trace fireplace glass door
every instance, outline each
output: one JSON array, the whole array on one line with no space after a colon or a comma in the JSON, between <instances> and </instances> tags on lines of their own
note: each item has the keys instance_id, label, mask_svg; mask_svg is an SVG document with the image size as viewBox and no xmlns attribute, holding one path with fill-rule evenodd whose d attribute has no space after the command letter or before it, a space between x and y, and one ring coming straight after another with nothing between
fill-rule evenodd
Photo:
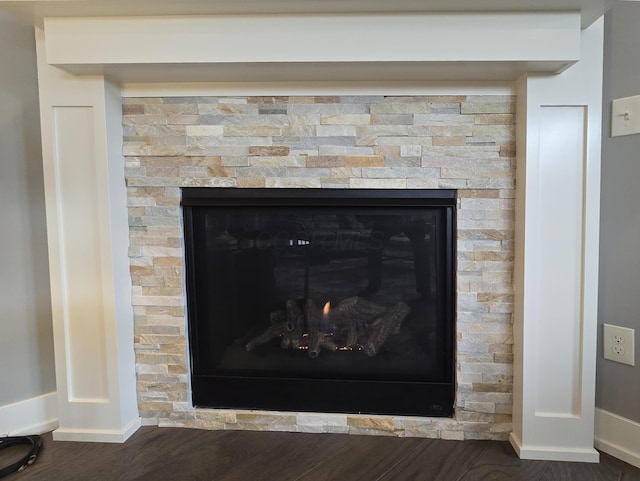
<instances>
[{"instance_id":1,"label":"fireplace glass door","mask_svg":"<svg viewBox=\"0 0 640 481\"><path fill-rule=\"evenodd\" d=\"M428 191L183 188L183 197L189 330L193 403L201 407L446 416L452 415L454 390L454 243L455 191Z\"/></svg>"}]
</instances>

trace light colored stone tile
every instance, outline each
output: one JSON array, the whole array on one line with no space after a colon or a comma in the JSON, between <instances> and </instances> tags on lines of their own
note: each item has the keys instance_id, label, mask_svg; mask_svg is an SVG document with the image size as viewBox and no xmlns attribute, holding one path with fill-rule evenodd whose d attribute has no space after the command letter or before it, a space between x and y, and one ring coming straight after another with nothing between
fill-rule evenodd
<instances>
[{"instance_id":1,"label":"light colored stone tile","mask_svg":"<svg viewBox=\"0 0 640 481\"><path fill-rule=\"evenodd\" d=\"M149 103L144 105L144 113L147 115L155 115L182 114L193 115L198 113L196 104L166 104L168 103L160 104Z\"/></svg>"},{"instance_id":2,"label":"light colored stone tile","mask_svg":"<svg viewBox=\"0 0 640 481\"><path fill-rule=\"evenodd\" d=\"M416 156L418 157L422 155L422 146L420 145L403 145L401 146L400 147L400 155L404 157Z\"/></svg>"},{"instance_id":3,"label":"light colored stone tile","mask_svg":"<svg viewBox=\"0 0 640 481\"><path fill-rule=\"evenodd\" d=\"M473 384L473 391L478 392L508 393L512 393L512 384L502 383L494 383L478 382Z\"/></svg>"},{"instance_id":4,"label":"light colored stone tile","mask_svg":"<svg viewBox=\"0 0 640 481\"><path fill-rule=\"evenodd\" d=\"M384 157L384 167L421 167L421 157L414 157L408 156L406 157Z\"/></svg>"},{"instance_id":5,"label":"light colored stone tile","mask_svg":"<svg viewBox=\"0 0 640 481\"><path fill-rule=\"evenodd\" d=\"M432 420L431 418L399 416L394 418L395 430L398 436L405 437L412 437L435 438L439 437L439 430L434 427Z\"/></svg>"},{"instance_id":6,"label":"light colored stone tile","mask_svg":"<svg viewBox=\"0 0 640 481\"><path fill-rule=\"evenodd\" d=\"M380 156L344 156L344 167L384 167L384 157Z\"/></svg>"},{"instance_id":7,"label":"light colored stone tile","mask_svg":"<svg viewBox=\"0 0 640 481\"><path fill-rule=\"evenodd\" d=\"M338 114L334 115L326 114L320 116L320 123L323 125L361 125L370 124L371 116L368 114Z\"/></svg>"},{"instance_id":8,"label":"light colored stone tile","mask_svg":"<svg viewBox=\"0 0 640 481\"><path fill-rule=\"evenodd\" d=\"M243 136L237 137L191 136L187 138L187 152L194 148L198 147L202 148L207 147L229 147L238 146L248 150L248 146L272 146L272 138L268 136ZM212 155L204 153L199 155ZM212 154L215 155L225 155L223 154Z\"/></svg>"},{"instance_id":9,"label":"light colored stone tile","mask_svg":"<svg viewBox=\"0 0 640 481\"><path fill-rule=\"evenodd\" d=\"M290 147L278 145L279 146L250 146L248 153L251 156L288 156L290 153Z\"/></svg>"},{"instance_id":10,"label":"light colored stone tile","mask_svg":"<svg viewBox=\"0 0 640 481\"><path fill-rule=\"evenodd\" d=\"M213 155L216 156L248 156L248 147L244 146L205 146L207 147L200 146L187 146L184 155L187 156L196 156L196 157Z\"/></svg>"},{"instance_id":11,"label":"light colored stone tile","mask_svg":"<svg viewBox=\"0 0 640 481\"><path fill-rule=\"evenodd\" d=\"M276 178L286 178L287 172L286 167L275 167L270 166L266 167L236 167L237 177L240 178L248 177L251 178L258 178L262 177L265 178L269 177Z\"/></svg>"},{"instance_id":12,"label":"light colored stone tile","mask_svg":"<svg viewBox=\"0 0 640 481\"><path fill-rule=\"evenodd\" d=\"M196 409L195 411L197 419L200 419L204 421L214 421L224 423L237 423L237 411L233 410L211 409Z\"/></svg>"},{"instance_id":13,"label":"light colored stone tile","mask_svg":"<svg viewBox=\"0 0 640 481\"><path fill-rule=\"evenodd\" d=\"M294 424L260 424L246 423L240 422L234 425L225 425L225 429L230 430L248 430L255 431L278 432L298 432L298 427Z\"/></svg>"},{"instance_id":14,"label":"light colored stone tile","mask_svg":"<svg viewBox=\"0 0 640 481\"><path fill-rule=\"evenodd\" d=\"M377 137L374 139L375 145L386 146L418 145L425 146L432 146L432 137L411 137L409 136L405 137L385 136Z\"/></svg>"},{"instance_id":15,"label":"light colored stone tile","mask_svg":"<svg viewBox=\"0 0 640 481\"><path fill-rule=\"evenodd\" d=\"M201 115L224 115L239 114L258 115L258 109L256 105L250 105L239 103L231 103L229 102L225 103L212 104L210 103L204 104L201 103L197 105L198 113Z\"/></svg>"},{"instance_id":16,"label":"light colored stone tile","mask_svg":"<svg viewBox=\"0 0 640 481\"><path fill-rule=\"evenodd\" d=\"M249 165L253 167L304 167L306 162L304 158L299 156L264 156L250 157Z\"/></svg>"},{"instance_id":17,"label":"light colored stone tile","mask_svg":"<svg viewBox=\"0 0 640 481\"><path fill-rule=\"evenodd\" d=\"M164 135L162 136L149 138L147 143L150 145L159 146L181 146L186 145L186 138L182 135Z\"/></svg>"},{"instance_id":18,"label":"light colored stone tile","mask_svg":"<svg viewBox=\"0 0 640 481\"><path fill-rule=\"evenodd\" d=\"M432 168L393 167L366 167L362 169L362 176L366 178L422 178L426 177L435 178L439 178L440 174L440 169Z\"/></svg>"},{"instance_id":19,"label":"light colored stone tile","mask_svg":"<svg viewBox=\"0 0 640 481\"><path fill-rule=\"evenodd\" d=\"M363 125L357 127L357 135L364 138L371 137L373 138L391 136L395 137L407 135L409 127L404 125Z\"/></svg>"},{"instance_id":20,"label":"light colored stone tile","mask_svg":"<svg viewBox=\"0 0 640 481\"><path fill-rule=\"evenodd\" d=\"M331 178L343 178L347 179L354 178L358 178L362 177L362 169L358 167L339 167L335 168L331 168Z\"/></svg>"},{"instance_id":21,"label":"light colored stone tile","mask_svg":"<svg viewBox=\"0 0 640 481\"><path fill-rule=\"evenodd\" d=\"M476 354L479 353L489 353L489 345L484 342L470 342L462 341L457 343L457 348L459 352L472 353Z\"/></svg>"},{"instance_id":22,"label":"light colored stone tile","mask_svg":"<svg viewBox=\"0 0 640 481\"><path fill-rule=\"evenodd\" d=\"M297 416L297 423L302 426L316 425L329 426L339 426L344 427L348 426L348 415L344 414L316 413L299 413Z\"/></svg>"},{"instance_id":23,"label":"light colored stone tile","mask_svg":"<svg viewBox=\"0 0 640 481\"><path fill-rule=\"evenodd\" d=\"M352 156L356 157L361 156L375 156L372 146L347 146L345 150L345 156Z\"/></svg>"},{"instance_id":24,"label":"light colored stone tile","mask_svg":"<svg viewBox=\"0 0 640 481\"><path fill-rule=\"evenodd\" d=\"M211 430L220 431L227 429L227 424L222 422L214 421L209 421L197 419L197 420L191 423L188 427Z\"/></svg>"},{"instance_id":25,"label":"light colored stone tile","mask_svg":"<svg viewBox=\"0 0 640 481\"><path fill-rule=\"evenodd\" d=\"M454 137L451 136L447 137L432 137L432 146L463 146L467 144L467 138L459 136Z\"/></svg>"},{"instance_id":26,"label":"light colored stone tile","mask_svg":"<svg viewBox=\"0 0 640 481\"><path fill-rule=\"evenodd\" d=\"M178 306L182 305L182 299L178 297L164 296L144 296L133 296L132 301L134 305L161 306Z\"/></svg>"},{"instance_id":27,"label":"light colored stone tile","mask_svg":"<svg viewBox=\"0 0 640 481\"><path fill-rule=\"evenodd\" d=\"M319 425L297 425L297 432L310 433L324 433L345 434L349 434L349 426Z\"/></svg>"},{"instance_id":28,"label":"light colored stone tile","mask_svg":"<svg viewBox=\"0 0 640 481\"><path fill-rule=\"evenodd\" d=\"M442 430L444 431L440 431L440 439L447 440L457 440L461 441L464 440L464 432L462 431L452 431Z\"/></svg>"},{"instance_id":29,"label":"light colored stone tile","mask_svg":"<svg viewBox=\"0 0 640 481\"><path fill-rule=\"evenodd\" d=\"M186 136L211 137L218 137L223 135L223 131L224 129L222 125L188 125L186 128Z\"/></svg>"},{"instance_id":30,"label":"light colored stone tile","mask_svg":"<svg viewBox=\"0 0 640 481\"><path fill-rule=\"evenodd\" d=\"M398 437L402 435L403 433L399 431L387 431L374 429L351 427L348 428L348 433L354 435L362 435L385 436L389 436Z\"/></svg>"},{"instance_id":31,"label":"light colored stone tile","mask_svg":"<svg viewBox=\"0 0 640 481\"><path fill-rule=\"evenodd\" d=\"M328 115L346 115L361 114L363 115L368 113L367 105L363 104L319 103L302 105L293 104L289 106L289 113L295 115L311 115L315 114Z\"/></svg>"},{"instance_id":32,"label":"light colored stone tile","mask_svg":"<svg viewBox=\"0 0 640 481\"><path fill-rule=\"evenodd\" d=\"M234 156L221 156L221 166L249 166L249 157L245 156Z\"/></svg>"},{"instance_id":33,"label":"light colored stone tile","mask_svg":"<svg viewBox=\"0 0 640 481\"><path fill-rule=\"evenodd\" d=\"M371 429L379 431L393 432L395 429L393 417L380 417L358 416L347 416L347 423L350 428Z\"/></svg>"},{"instance_id":34,"label":"light colored stone tile","mask_svg":"<svg viewBox=\"0 0 640 481\"><path fill-rule=\"evenodd\" d=\"M197 125L200 121L200 117L197 115L170 114L169 114L167 117L167 124L172 126L183 125Z\"/></svg>"},{"instance_id":35,"label":"light colored stone tile","mask_svg":"<svg viewBox=\"0 0 640 481\"><path fill-rule=\"evenodd\" d=\"M400 146L373 146L372 149L373 154L377 155L381 155L389 157L400 157Z\"/></svg>"},{"instance_id":36,"label":"light colored stone tile","mask_svg":"<svg viewBox=\"0 0 640 481\"><path fill-rule=\"evenodd\" d=\"M296 425L296 418L294 414L286 414L282 413L258 411L254 412L243 412L236 412L236 419L238 423L257 424L266 424L289 425Z\"/></svg>"},{"instance_id":37,"label":"light colored stone tile","mask_svg":"<svg viewBox=\"0 0 640 481\"><path fill-rule=\"evenodd\" d=\"M182 258L182 249L178 248L174 248L159 246L145 246L142 250L142 255L152 257L172 257L178 259L178 260Z\"/></svg>"},{"instance_id":38,"label":"light colored stone tile","mask_svg":"<svg viewBox=\"0 0 640 481\"><path fill-rule=\"evenodd\" d=\"M460 373L457 377L458 382L463 383L468 383L481 382L482 380L482 374L480 373Z\"/></svg>"},{"instance_id":39,"label":"light colored stone tile","mask_svg":"<svg viewBox=\"0 0 640 481\"><path fill-rule=\"evenodd\" d=\"M427 98L428 102L433 103L454 103L452 102L458 103L466 101L467 97L463 95L454 96L441 95L437 96L430 96Z\"/></svg>"},{"instance_id":40,"label":"light colored stone tile","mask_svg":"<svg viewBox=\"0 0 640 481\"><path fill-rule=\"evenodd\" d=\"M508 125L514 123L514 114L479 114L475 116L475 124L501 124Z\"/></svg>"},{"instance_id":41,"label":"light colored stone tile","mask_svg":"<svg viewBox=\"0 0 640 481\"><path fill-rule=\"evenodd\" d=\"M141 115L123 115L122 122L124 126L131 125L166 125L166 115L159 114L153 115L139 114Z\"/></svg>"},{"instance_id":42,"label":"light colored stone tile","mask_svg":"<svg viewBox=\"0 0 640 481\"><path fill-rule=\"evenodd\" d=\"M472 115L461 115L453 113L437 113L433 114L414 114L414 125L418 126L421 125L434 126L438 125L443 126L458 126L462 124L474 124L476 118Z\"/></svg>"},{"instance_id":43,"label":"light colored stone tile","mask_svg":"<svg viewBox=\"0 0 640 481\"><path fill-rule=\"evenodd\" d=\"M492 124L488 125L474 125L473 130L473 137L489 137L495 139L498 141L502 139L508 140L510 139L514 139L515 135L515 125L507 125Z\"/></svg>"},{"instance_id":44,"label":"light colored stone tile","mask_svg":"<svg viewBox=\"0 0 640 481\"><path fill-rule=\"evenodd\" d=\"M418 428L406 428L403 432L405 437L412 437L432 439L440 439L441 435L440 431L432 429L430 430L425 430Z\"/></svg>"},{"instance_id":45,"label":"light colored stone tile","mask_svg":"<svg viewBox=\"0 0 640 481\"><path fill-rule=\"evenodd\" d=\"M440 178L438 184L438 188L445 189L464 189L467 185L467 179L450 179Z\"/></svg>"},{"instance_id":46,"label":"light colored stone tile","mask_svg":"<svg viewBox=\"0 0 640 481\"><path fill-rule=\"evenodd\" d=\"M355 125L320 125L316 127L316 135L321 136L345 136L356 137L357 129Z\"/></svg>"},{"instance_id":47,"label":"light colored stone tile","mask_svg":"<svg viewBox=\"0 0 640 481\"><path fill-rule=\"evenodd\" d=\"M331 173L329 168L321 167L322 168L300 167L287 167L287 178L290 180L301 177L305 178L324 177L330 177Z\"/></svg>"},{"instance_id":48,"label":"light colored stone tile","mask_svg":"<svg viewBox=\"0 0 640 481\"><path fill-rule=\"evenodd\" d=\"M461 103L461 114L477 114L500 113L515 113L515 103L507 102L480 102L475 99L470 99L466 102Z\"/></svg>"},{"instance_id":49,"label":"light colored stone tile","mask_svg":"<svg viewBox=\"0 0 640 481\"><path fill-rule=\"evenodd\" d=\"M370 107L371 114L425 114L430 113L431 109L429 104L426 102L410 103L412 102L400 102L396 103L386 103L372 104Z\"/></svg>"},{"instance_id":50,"label":"light colored stone tile","mask_svg":"<svg viewBox=\"0 0 640 481\"><path fill-rule=\"evenodd\" d=\"M407 188L412 189L432 189L440 187L440 183L439 176L435 176L430 178L421 178L417 179L413 178L407 178Z\"/></svg>"},{"instance_id":51,"label":"light colored stone tile","mask_svg":"<svg viewBox=\"0 0 640 481\"><path fill-rule=\"evenodd\" d=\"M371 116L371 125L413 125L414 116L411 114L375 114Z\"/></svg>"},{"instance_id":52,"label":"light colored stone tile","mask_svg":"<svg viewBox=\"0 0 640 481\"><path fill-rule=\"evenodd\" d=\"M322 183L321 178L297 177L299 178L265 178L265 187L274 188L322 188Z\"/></svg>"},{"instance_id":53,"label":"light colored stone tile","mask_svg":"<svg viewBox=\"0 0 640 481\"><path fill-rule=\"evenodd\" d=\"M241 137L264 136L277 136L281 135L281 128L277 126L264 126L257 125L253 126L224 126L224 137Z\"/></svg>"},{"instance_id":54,"label":"light colored stone tile","mask_svg":"<svg viewBox=\"0 0 640 481\"><path fill-rule=\"evenodd\" d=\"M321 145L316 149L315 153L311 153L308 155L331 156L343 156L347 155L347 146L339 146Z\"/></svg>"},{"instance_id":55,"label":"light colored stone tile","mask_svg":"<svg viewBox=\"0 0 640 481\"><path fill-rule=\"evenodd\" d=\"M466 410L483 413L495 413L495 403L487 402L483 402L467 401L464 405Z\"/></svg>"},{"instance_id":56,"label":"light colored stone tile","mask_svg":"<svg viewBox=\"0 0 640 481\"><path fill-rule=\"evenodd\" d=\"M321 178L321 188L342 189L349 189L349 179L339 178Z\"/></svg>"},{"instance_id":57,"label":"light colored stone tile","mask_svg":"<svg viewBox=\"0 0 640 481\"><path fill-rule=\"evenodd\" d=\"M358 178L354 179L350 179L349 188L376 188L399 189L405 189L407 185L406 179L393 179Z\"/></svg>"},{"instance_id":58,"label":"light colored stone tile","mask_svg":"<svg viewBox=\"0 0 640 481\"><path fill-rule=\"evenodd\" d=\"M177 146L151 145L133 144L123 145L123 155L128 156L165 156L170 157L183 155L186 151L186 146Z\"/></svg>"}]
</instances>

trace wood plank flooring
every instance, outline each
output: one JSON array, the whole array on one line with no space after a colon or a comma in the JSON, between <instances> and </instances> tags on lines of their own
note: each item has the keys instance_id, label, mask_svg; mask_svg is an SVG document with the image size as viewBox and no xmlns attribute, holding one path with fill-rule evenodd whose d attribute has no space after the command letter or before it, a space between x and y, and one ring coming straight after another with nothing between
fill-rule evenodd
<instances>
[{"instance_id":1,"label":"wood plank flooring","mask_svg":"<svg viewBox=\"0 0 640 481\"><path fill-rule=\"evenodd\" d=\"M94 481L261 481L331 481L336 480L361 481L466 481L489 480L556 481L640 481L640 470L602 453L600 464L593 464L519 460L508 443L489 441L457 441L330 434L232 431L208 431L188 429L143 427L124 444L80 443L53 441L50 433L44 435L45 446L36 463L22 472L8 476L6 481ZM0 466L7 465L20 454L21 447L0 451Z\"/></svg>"}]
</instances>

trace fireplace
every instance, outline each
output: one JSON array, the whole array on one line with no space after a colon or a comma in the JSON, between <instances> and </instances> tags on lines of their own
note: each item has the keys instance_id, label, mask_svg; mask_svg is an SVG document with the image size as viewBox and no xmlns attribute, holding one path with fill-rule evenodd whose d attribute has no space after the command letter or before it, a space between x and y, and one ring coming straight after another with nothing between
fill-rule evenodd
<instances>
[{"instance_id":1,"label":"fireplace","mask_svg":"<svg viewBox=\"0 0 640 481\"><path fill-rule=\"evenodd\" d=\"M593 23L578 12L464 12L445 16L416 12L406 17L361 15L224 17L212 16L45 18L45 30L36 29L60 428L55 439L125 440L142 422L219 429L337 430L360 433L374 425L393 435L469 439L485 437L511 440L521 456L563 459L598 459L592 445L596 314L602 57L602 22ZM192 408L186 351L180 187L457 189L456 411L454 419L353 415L315 416L288 411L269 418L262 412ZM549 256L548 245L576 256ZM355 34L362 42L341 42Z\"/></svg>"},{"instance_id":2,"label":"fireplace","mask_svg":"<svg viewBox=\"0 0 640 481\"><path fill-rule=\"evenodd\" d=\"M452 416L454 400L454 314L455 190L390 190L235 189L183 188L188 310L193 403L198 407L237 408L300 411Z\"/></svg>"}]
</instances>

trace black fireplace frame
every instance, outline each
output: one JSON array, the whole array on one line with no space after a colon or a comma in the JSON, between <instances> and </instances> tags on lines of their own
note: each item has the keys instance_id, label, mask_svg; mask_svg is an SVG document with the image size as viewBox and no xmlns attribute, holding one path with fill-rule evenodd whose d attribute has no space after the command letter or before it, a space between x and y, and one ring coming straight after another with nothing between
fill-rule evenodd
<instances>
[{"instance_id":1,"label":"black fireplace frame","mask_svg":"<svg viewBox=\"0 0 640 481\"><path fill-rule=\"evenodd\" d=\"M327 207L348 205L358 207L396 207L401 208L436 207L445 209L447 218L446 247L444 255L446 268L445 296L446 378L443 382L419 382L259 377L215 375L199 372L197 361L198 355L197 324L188 322L190 355L192 402L195 407L292 411L434 416L453 417L455 397L455 327L456 191L444 189L400 190L370 189L291 189L182 187L182 201L185 248L186 284L189 294L187 298L187 316L196 311L195 278L192 255L194 244L192 207L246 207L258 204L265 207L302 206L318 206ZM260 392L260 403L255 403L255 392Z\"/></svg>"}]
</instances>

